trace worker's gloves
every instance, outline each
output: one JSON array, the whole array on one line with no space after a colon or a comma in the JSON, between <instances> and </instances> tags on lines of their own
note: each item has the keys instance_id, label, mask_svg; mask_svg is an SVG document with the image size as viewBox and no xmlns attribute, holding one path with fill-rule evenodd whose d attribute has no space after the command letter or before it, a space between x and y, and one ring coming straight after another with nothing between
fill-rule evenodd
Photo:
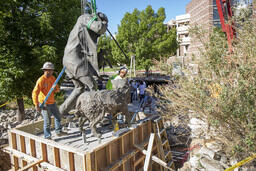
<instances>
[{"instance_id":1,"label":"worker's gloves","mask_svg":"<svg viewBox=\"0 0 256 171\"><path fill-rule=\"evenodd\" d=\"M35 105L36 111L37 112L41 113L39 112L41 112L41 109L38 104L36 107Z\"/></svg>"},{"instance_id":2,"label":"worker's gloves","mask_svg":"<svg viewBox=\"0 0 256 171\"><path fill-rule=\"evenodd\" d=\"M108 18L107 17L104 13L98 12L97 14L101 21L103 21L103 23L107 24L108 22Z\"/></svg>"}]
</instances>

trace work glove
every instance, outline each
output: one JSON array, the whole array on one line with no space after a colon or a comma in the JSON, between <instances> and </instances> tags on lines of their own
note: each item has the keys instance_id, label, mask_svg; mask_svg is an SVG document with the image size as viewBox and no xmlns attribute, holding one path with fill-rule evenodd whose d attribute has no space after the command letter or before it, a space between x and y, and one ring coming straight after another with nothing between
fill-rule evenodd
<instances>
[{"instance_id":1,"label":"work glove","mask_svg":"<svg viewBox=\"0 0 256 171\"><path fill-rule=\"evenodd\" d=\"M39 112L41 112L41 108L39 107L39 103L36 107L35 105L36 111L37 112L41 113Z\"/></svg>"}]
</instances>

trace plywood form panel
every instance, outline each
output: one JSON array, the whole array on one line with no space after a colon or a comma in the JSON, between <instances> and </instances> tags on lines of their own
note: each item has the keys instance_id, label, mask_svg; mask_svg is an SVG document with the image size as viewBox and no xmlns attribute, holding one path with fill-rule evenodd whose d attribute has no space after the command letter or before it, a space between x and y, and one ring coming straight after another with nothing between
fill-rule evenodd
<instances>
[{"instance_id":1,"label":"plywood form panel","mask_svg":"<svg viewBox=\"0 0 256 171\"><path fill-rule=\"evenodd\" d=\"M107 154L107 148L105 148L107 147L103 148L95 152L95 160L96 170L100 170L105 168L106 166L107 168L107 162L106 158L108 157Z\"/></svg>"},{"instance_id":2,"label":"plywood form panel","mask_svg":"<svg viewBox=\"0 0 256 171\"><path fill-rule=\"evenodd\" d=\"M81 170L85 171L87 170L83 168L86 168L84 166L85 162L84 164L85 159L84 161L84 156L76 154L75 152L74 155L74 159L75 171L83 171Z\"/></svg>"},{"instance_id":3,"label":"plywood form panel","mask_svg":"<svg viewBox=\"0 0 256 171\"><path fill-rule=\"evenodd\" d=\"M111 150L110 155L111 153L111 163L117 160L121 157L120 154L121 153L120 150L120 141L116 140L114 142L110 144Z\"/></svg>"},{"instance_id":4,"label":"plywood form panel","mask_svg":"<svg viewBox=\"0 0 256 171\"><path fill-rule=\"evenodd\" d=\"M68 151L60 150L60 154L61 168L68 170L69 170L69 152Z\"/></svg>"},{"instance_id":5,"label":"plywood form panel","mask_svg":"<svg viewBox=\"0 0 256 171\"><path fill-rule=\"evenodd\" d=\"M124 151L123 152L124 154L132 150L133 148L133 139L132 135L133 137L133 132L132 131L128 134L127 134L123 137L123 141Z\"/></svg>"}]
</instances>

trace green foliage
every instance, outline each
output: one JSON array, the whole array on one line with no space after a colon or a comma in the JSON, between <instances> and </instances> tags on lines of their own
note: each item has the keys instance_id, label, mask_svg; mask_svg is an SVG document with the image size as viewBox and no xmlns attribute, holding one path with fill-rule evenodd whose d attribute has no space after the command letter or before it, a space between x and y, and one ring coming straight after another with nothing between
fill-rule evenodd
<instances>
[{"instance_id":1,"label":"green foliage","mask_svg":"<svg viewBox=\"0 0 256 171\"><path fill-rule=\"evenodd\" d=\"M240 157L246 157L250 153L255 153L256 145L256 97L256 52L255 47L256 37L255 33L256 29L256 20L254 18L249 20L244 20L240 25L241 27L237 29L238 38L233 41L233 53L229 52L226 38L220 31L216 30L210 33L201 30L195 29L195 36L202 41L204 48L201 52L200 57L197 57L198 71L198 75L194 75L192 79L181 79L177 81L177 86L173 87L167 86L162 92L168 100L172 101L168 111L178 114L185 113L195 113L197 117L207 119L208 123L219 133L211 135L222 142L227 153L231 155L236 155Z\"/></svg>"},{"instance_id":2,"label":"green foliage","mask_svg":"<svg viewBox=\"0 0 256 171\"><path fill-rule=\"evenodd\" d=\"M37 79L43 72L39 70L44 62L49 61L54 63L57 71L60 71L62 67L62 58L66 42L69 34L80 12L80 2L76 0L44 0L40 1L32 0L19 0L15 1L11 0L6 0L0 7L0 79L0 96L1 100L11 100L9 99L25 96L31 96L31 92Z\"/></svg>"},{"instance_id":3,"label":"green foliage","mask_svg":"<svg viewBox=\"0 0 256 171\"><path fill-rule=\"evenodd\" d=\"M98 43L98 53L101 49L102 50L104 51L104 58L109 60L113 65L117 63L116 62L113 58L112 54L111 53L111 41L112 41L111 37L105 34L99 38Z\"/></svg>"},{"instance_id":4,"label":"green foliage","mask_svg":"<svg viewBox=\"0 0 256 171\"><path fill-rule=\"evenodd\" d=\"M164 8L159 8L156 14L150 5L144 10L140 11L136 9L131 13L126 13L121 22L121 24L118 28L118 33L116 36L116 38L119 43L121 47L130 58L134 54L136 58L136 67L148 69L153 65L153 59L159 60L162 57L167 57L171 55L175 54L177 48L176 35L176 30L172 30L168 33L166 27L164 24L165 17L165 12ZM111 52L114 59L119 63L125 64L129 65L130 61L127 61L122 53L113 40L111 42L112 52Z\"/></svg>"}]
</instances>

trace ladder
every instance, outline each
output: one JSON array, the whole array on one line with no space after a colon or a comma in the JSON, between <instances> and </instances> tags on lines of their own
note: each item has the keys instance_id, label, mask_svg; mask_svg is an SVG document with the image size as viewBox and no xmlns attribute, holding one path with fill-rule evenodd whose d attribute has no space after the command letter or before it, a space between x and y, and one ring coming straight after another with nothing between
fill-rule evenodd
<instances>
[{"instance_id":1,"label":"ladder","mask_svg":"<svg viewBox=\"0 0 256 171\"><path fill-rule=\"evenodd\" d=\"M172 155L168 139L167 135L166 130L164 127L162 117L160 116L153 120L153 130L156 136L155 135L157 148L158 154L159 155L158 157L167 163L169 163L166 165L174 170L175 170L175 166L173 161L172 159ZM161 166L161 171L163 170L166 171L167 169Z\"/></svg>"}]
</instances>

